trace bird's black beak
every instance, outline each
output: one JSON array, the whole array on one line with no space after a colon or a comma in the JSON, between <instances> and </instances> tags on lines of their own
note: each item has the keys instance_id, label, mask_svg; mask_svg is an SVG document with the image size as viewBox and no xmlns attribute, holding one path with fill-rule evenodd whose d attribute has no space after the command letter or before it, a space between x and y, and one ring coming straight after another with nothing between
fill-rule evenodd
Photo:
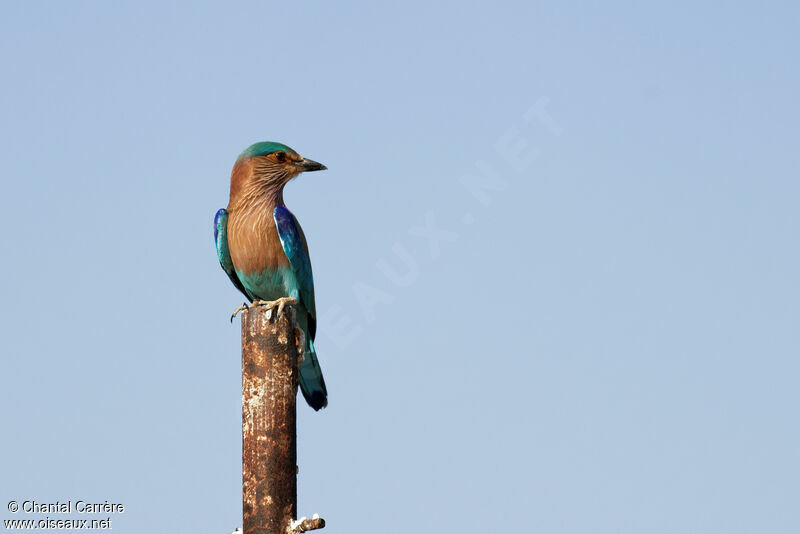
<instances>
[{"instance_id":1,"label":"bird's black beak","mask_svg":"<svg viewBox=\"0 0 800 534\"><path fill-rule=\"evenodd\" d=\"M312 160L305 158L296 164L302 173L303 172L326 170L328 168L322 164Z\"/></svg>"}]
</instances>

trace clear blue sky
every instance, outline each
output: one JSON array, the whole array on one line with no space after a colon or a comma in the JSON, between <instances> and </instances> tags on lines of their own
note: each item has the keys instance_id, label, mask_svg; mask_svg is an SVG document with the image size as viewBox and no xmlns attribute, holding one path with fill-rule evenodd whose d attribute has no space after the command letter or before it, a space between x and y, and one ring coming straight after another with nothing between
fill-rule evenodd
<instances>
[{"instance_id":1,"label":"clear blue sky","mask_svg":"<svg viewBox=\"0 0 800 534\"><path fill-rule=\"evenodd\" d=\"M0 416L0 519L27 517L6 511L7 500L108 500L126 505L112 532L224 534L241 524L239 323L227 319L242 300L218 266L212 240L212 215L227 203L229 172L238 153L256 140L282 141L331 169L301 177L287 187L286 200L308 234L321 319L317 345L330 393L330 407L318 414L303 405L299 417L299 513L326 517L326 533L479 533L508 531L554 534L797 533L800 529L800 426L798 419L800 357L798 71L800 9L791 1L760 8L706 3L468 3L228 2L6 2L0 7L1 107L0 150L3 202Z\"/></svg>"}]
</instances>

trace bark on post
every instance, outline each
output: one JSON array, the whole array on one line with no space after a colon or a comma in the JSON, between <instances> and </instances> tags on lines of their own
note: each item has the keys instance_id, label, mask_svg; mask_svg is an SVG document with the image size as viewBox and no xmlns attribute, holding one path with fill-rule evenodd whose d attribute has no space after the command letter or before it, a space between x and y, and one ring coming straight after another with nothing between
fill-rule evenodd
<instances>
[{"instance_id":1,"label":"bark on post","mask_svg":"<svg viewBox=\"0 0 800 534\"><path fill-rule=\"evenodd\" d=\"M290 531L291 522L297 517L296 396L298 384L298 351L296 341L294 308L287 306L279 317L276 309L258 306L242 312L242 420L243 444L243 534L284 534Z\"/></svg>"}]
</instances>

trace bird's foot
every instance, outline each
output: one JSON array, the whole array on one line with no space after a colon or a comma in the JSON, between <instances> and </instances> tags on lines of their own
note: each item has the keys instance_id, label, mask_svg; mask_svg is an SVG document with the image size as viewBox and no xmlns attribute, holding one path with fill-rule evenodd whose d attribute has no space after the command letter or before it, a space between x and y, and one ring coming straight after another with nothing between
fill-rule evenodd
<instances>
[{"instance_id":1,"label":"bird's foot","mask_svg":"<svg viewBox=\"0 0 800 534\"><path fill-rule=\"evenodd\" d=\"M281 315L285 306L288 305L295 305L299 302L295 299L290 297L282 297L273 301L255 300L251 305L251 307L260 306L265 306L271 309L277 308L278 315Z\"/></svg>"},{"instance_id":2,"label":"bird's foot","mask_svg":"<svg viewBox=\"0 0 800 534\"><path fill-rule=\"evenodd\" d=\"M231 323L232 323L234 318L241 312L245 310L249 309L249 307L247 303L242 303L244 304L240 306L235 309L232 314L230 318Z\"/></svg>"},{"instance_id":3,"label":"bird's foot","mask_svg":"<svg viewBox=\"0 0 800 534\"><path fill-rule=\"evenodd\" d=\"M278 315L282 314L285 306L288 305L295 305L299 302L295 299L290 297L282 297L273 301L257 300L248 305L246 303L236 308L231 317L231 322L233 321L234 317L244 310L248 310L258 306L267 306L270 310L277 307L277 311Z\"/></svg>"},{"instance_id":4,"label":"bird's foot","mask_svg":"<svg viewBox=\"0 0 800 534\"><path fill-rule=\"evenodd\" d=\"M231 323L234 317L241 311L248 310L258 306L265 306L271 309L277 308L278 315L282 314L285 306L288 305L295 305L299 302L295 299L290 297L282 297L272 301L256 300L249 304L244 304L235 309L231 317Z\"/></svg>"}]
</instances>

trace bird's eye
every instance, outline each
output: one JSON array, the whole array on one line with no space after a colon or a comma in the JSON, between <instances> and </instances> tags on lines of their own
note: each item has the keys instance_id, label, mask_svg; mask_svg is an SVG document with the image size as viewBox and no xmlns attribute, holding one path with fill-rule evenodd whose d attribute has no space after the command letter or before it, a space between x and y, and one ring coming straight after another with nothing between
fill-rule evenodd
<instances>
[{"instance_id":1,"label":"bird's eye","mask_svg":"<svg viewBox=\"0 0 800 534\"><path fill-rule=\"evenodd\" d=\"M286 159L286 153L282 151L277 151L274 156L277 162L280 163L284 163Z\"/></svg>"}]
</instances>

